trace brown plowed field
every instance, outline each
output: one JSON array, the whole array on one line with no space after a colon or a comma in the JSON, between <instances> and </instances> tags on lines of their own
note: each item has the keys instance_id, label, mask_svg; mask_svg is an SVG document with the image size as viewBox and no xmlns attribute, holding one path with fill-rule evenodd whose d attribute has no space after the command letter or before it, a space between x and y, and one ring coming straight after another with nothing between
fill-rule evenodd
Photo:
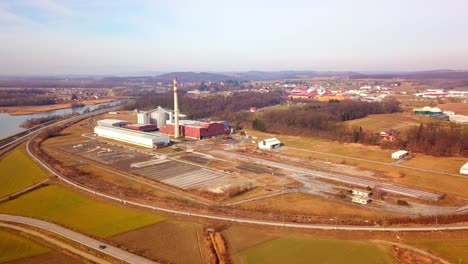
<instances>
[{"instance_id":1,"label":"brown plowed field","mask_svg":"<svg viewBox=\"0 0 468 264\"><path fill-rule=\"evenodd\" d=\"M155 259L159 261L173 263L183 263L192 264L203 263L199 248L199 242L197 236L197 229L202 227L194 223L168 220L163 222L143 228L109 238L110 240L135 253L151 259Z\"/></svg>"}]
</instances>

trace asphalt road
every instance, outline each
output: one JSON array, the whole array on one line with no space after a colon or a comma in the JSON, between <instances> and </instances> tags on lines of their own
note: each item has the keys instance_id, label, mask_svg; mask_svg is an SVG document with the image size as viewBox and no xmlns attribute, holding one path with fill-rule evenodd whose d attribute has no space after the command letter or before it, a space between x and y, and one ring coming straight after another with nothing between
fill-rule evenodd
<instances>
[{"instance_id":1,"label":"asphalt road","mask_svg":"<svg viewBox=\"0 0 468 264\"><path fill-rule=\"evenodd\" d=\"M5 227L11 229L17 230L22 232L30 234L56 246L66 250L79 256L85 258L89 260L93 263L104 264L111 264L111 263L98 257L88 253L88 252L81 249L76 248L64 242L36 231L13 224L8 224L0 221L0 227Z\"/></svg>"},{"instance_id":2,"label":"asphalt road","mask_svg":"<svg viewBox=\"0 0 468 264\"><path fill-rule=\"evenodd\" d=\"M142 264L153 264L158 263L142 257L113 246L71 230L52 223L41 220L26 217L0 214L0 220L3 221L15 223L28 225L47 230L54 233L71 240L87 246L108 255L121 260L129 263ZM107 247L104 249L98 248L100 245L104 245Z\"/></svg>"}]
</instances>

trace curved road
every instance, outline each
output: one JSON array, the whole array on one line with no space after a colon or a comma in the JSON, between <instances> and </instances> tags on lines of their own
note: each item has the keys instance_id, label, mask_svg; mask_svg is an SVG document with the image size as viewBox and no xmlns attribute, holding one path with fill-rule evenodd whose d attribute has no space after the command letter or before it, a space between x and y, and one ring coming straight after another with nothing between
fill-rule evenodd
<instances>
[{"instance_id":1,"label":"curved road","mask_svg":"<svg viewBox=\"0 0 468 264\"><path fill-rule=\"evenodd\" d=\"M126 204L130 204L138 207L156 210L174 214L198 217L217 220L228 221L260 225L281 227L300 228L310 229L331 230L365 231L396 231L400 232L411 231L432 231L455 230L468 230L468 225L438 226L390 227L368 226L352 226L336 225L302 224L283 222L259 220L221 216L198 213L193 213L189 211L176 210L139 203L102 193L96 191L76 183L64 177L53 170L51 168L32 153L30 149L30 144L32 140L31 138L27 144L26 148L29 155L60 180L84 191L112 200Z\"/></svg>"},{"instance_id":2,"label":"curved road","mask_svg":"<svg viewBox=\"0 0 468 264\"><path fill-rule=\"evenodd\" d=\"M8 224L0 221L0 227L4 227L6 228L15 230L30 234L56 246L66 250L79 256L88 259L94 263L101 264L112 264L105 260L93 255L82 249L78 249L70 245L55 238L50 237L44 234L37 231L13 224Z\"/></svg>"},{"instance_id":3,"label":"curved road","mask_svg":"<svg viewBox=\"0 0 468 264\"><path fill-rule=\"evenodd\" d=\"M121 249L104 243L100 241L71 230L52 223L41 220L26 217L0 214L0 220L3 221L17 223L32 226L49 231L71 240L87 246L108 255L129 263L142 264L153 264L158 263L150 260L149 260ZM100 249L99 246L102 245L106 245L106 249Z\"/></svg>"}]
</instances>

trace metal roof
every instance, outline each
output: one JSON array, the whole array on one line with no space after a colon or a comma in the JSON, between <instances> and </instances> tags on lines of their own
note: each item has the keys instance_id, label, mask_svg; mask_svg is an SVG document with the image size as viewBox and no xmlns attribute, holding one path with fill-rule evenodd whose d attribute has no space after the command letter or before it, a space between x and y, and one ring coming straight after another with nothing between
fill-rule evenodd
<instances>
[{"instance_id":1,"label":"metal roof","mask_svg":"<svg viewBox=\"0 0 468 264\"><path fill-rule=\"evenodd\" d=\"M116 132L127 135L132 136L150 139L161 138L168 138L168 136L157 133L155 133L143 132L129 129L116 127L101 126L97 126L96 128Z\"/></svg>"}]
</instances>

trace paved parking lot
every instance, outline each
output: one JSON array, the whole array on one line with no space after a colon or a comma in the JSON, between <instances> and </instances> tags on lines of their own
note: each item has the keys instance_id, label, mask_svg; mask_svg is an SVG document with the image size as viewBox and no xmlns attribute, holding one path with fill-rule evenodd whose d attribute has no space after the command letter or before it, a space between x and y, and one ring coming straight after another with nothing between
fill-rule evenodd
<instances>
[{"instance_id":1,"label":"paved parking lot","mask_svg":"<svg viewBox=\"0 0 468 264\"><path fill-rule=\"evenodd\" d=\"M131 172L183 189L195 188L212 180L228 176L228 174L199 167L181 162L171 160L163 163L148 166L141 168L132 168Z\"/></svg>"},{"instance_id":2,"label":"paved parking lot","mask_svg":"<svg viewBox=\"0 0 468 264\"><path fill-rule=\"evenodd\" d=\"M196 188L200 186L208 184L213 180L227 178L229 174L205 168L179 161L171 160L169 158L163 159L158 159L148 153L141 152L130 148L93 140L83 142L79 144L69 145L62 146L62 149L89 159L137 174L151 179L157 181L183 189L187 189ZM204 159L186 159L192 162L203 163Z\"/></svg>"}]
</instances>

